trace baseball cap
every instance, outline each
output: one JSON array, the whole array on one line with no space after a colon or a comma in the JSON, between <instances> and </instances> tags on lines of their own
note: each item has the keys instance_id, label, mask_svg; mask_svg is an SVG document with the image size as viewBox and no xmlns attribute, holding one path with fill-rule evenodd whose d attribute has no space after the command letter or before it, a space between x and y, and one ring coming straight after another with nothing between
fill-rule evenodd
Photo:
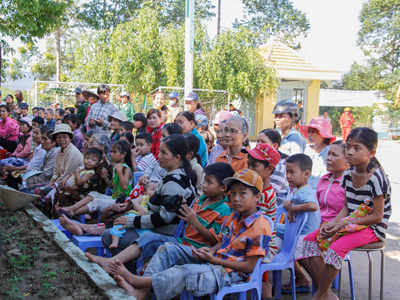
<instances>
[{"instance_id":1,"label":"baseball cap","mask_svg":"<svg viewBox=\"0 0 400 300\"><path fill-rule=\"evenodd\" d=\"M120 95L120 97L126 97L130 98L130 96L129 92L124 91L124 93L123 91Z\"/></svg>"},{"instance_id":2,"label":"baseball cap","mask_svg":"<svg viewBox=\"0 0 400 300\"><path fill-rule=\"evenodd\" d=\"M31 127L32 127L32 119L28 117L23 117L22 119L21 117L19 121L22 122L26 123L27 124Z\"/></svg>"},{"instance_id":3,"label":"baseball cap","mask_svg":"<svg viewBox=\"0 0 400 300\"><path fill-rule=\"evenodd\" d=\"M198 101L198 95L194 92L189 93L187 96L186 96L184 100L187 101Z\"/></svg>"},{"instance_id":4,"label":"baseball cap","mask_svg":"<svg viewBox=\"0 0 400 300\"><path fill-rule=\"evenodd\" d=\"M19 107L21 109L28 109L29 107L29 105L27 103L23 102L22 102Z\"/></svg>"},{"instance_id":5,"label":"baseball cap","mask_svg":"<svg viewBox=\"0 0 400 300\"><path fill-rule=\"evenodd\" d=\"M195 118L198 124L197 127L198 128L203 126L206 127L208 126L208 118L204 115L196 115Z\"/></svg>"},{"instance_id":6,"label":"baseball cap","mask_svg":"<svg viewBox=\"0 0 400 300\"><path fill-rule=\"evenodd\" d=\"M246 153L247 153L256 160L267 161L275 167L279 162L281 157L277 150L269 145L264 143L258 143L255 148L251 150L249 149L242 149L241 152Z\"/></svg>"},{"instance_id":7,"label":"baseball cap","mask_svg":"<svg viewBox=\"0 0 400 300\"><path fill-rule=\"evenodd\" d=\"M235 173L233 177L229 177L223 180L223 184L230 185L232 182L237 181L241 182L244 184L248 186L254 187L261 192L263 188L263 181L262 179L256 172L249 169L242 169Z\"/></svg>"},{"instance_id":8,"label":"baseball cap","mask_svg":"<svg viewBox=\"0 0 400 300\"><path fill-rule=\"evenodd\" d=\"M74 90L74 93L78 93L78 94L82 93L82 90L79 86L75 88L77 89Z\"/></svg>"}]
</instances>

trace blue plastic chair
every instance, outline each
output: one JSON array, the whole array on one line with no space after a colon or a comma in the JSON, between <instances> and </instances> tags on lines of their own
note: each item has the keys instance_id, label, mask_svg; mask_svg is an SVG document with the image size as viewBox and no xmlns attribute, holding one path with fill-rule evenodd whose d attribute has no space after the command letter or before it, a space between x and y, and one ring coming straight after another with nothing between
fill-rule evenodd
<instances>
[{"instance_id":1,"label":"blue plastic chair","mask_svg":"<svg viewBox=\"0 0 400 300\"><path fill-rule=\"evenodd\" d=\"M276 299L281 299L282 270L290 269L291 273L292 300L296 300L295 277L294 271L295 269L295 251L299 237L308 219L308 212L298 212L296 215L296 222L289 222L288 217L288 211L283 206L277 207L276 222L280 219L281 215L285 212L285 230L282 249L280 253L276 255L271 263L265 264L261 264L259 276L259 287L261 288L263 274L267 271L273 271L273 285L276 290Z\"/></svg>"},{"instance_id":2,"label":"blue plastic chair","mask_svg":"<svg viewBox=\"0 0 400 300\"><path fill-rule=\"evenodd\" d=\"M68 231L68 230L61 226L60 221L59 223L59 219L53 219L55 220L50 220L52 221L54 225L56 225L58 229L64 233L70 240L72 236L71 234L72 233ZM73 220L71 221L78 222L74 220Z\"/></svg>"},{"instance_id":3,"label":"blue plastic chair","mask_svg":"<svg viewBox=\"0 0 400 300\"><path fill-rule=\"evenodd\" d=\"M133 172L133 186L134 188L142 175L143 177L144 172L141 172L137 171L139 172Z\"/></svg>"},{"instance_id":4,"label":"blue plastic chair","mask_svg":"<svg viewBox=\"0 0 400 300\"><path fill-rule=\"evenodd\" d=\"M78 246L84 253L87 248L97 248L97 256L104 256L104 249L105 251L102 241L101 236L82 235L84 236L72 236L71 241L77 246ZM111 253L110 252L106 250L106 257L111 257Z\"/></svg>"}]
</instances>

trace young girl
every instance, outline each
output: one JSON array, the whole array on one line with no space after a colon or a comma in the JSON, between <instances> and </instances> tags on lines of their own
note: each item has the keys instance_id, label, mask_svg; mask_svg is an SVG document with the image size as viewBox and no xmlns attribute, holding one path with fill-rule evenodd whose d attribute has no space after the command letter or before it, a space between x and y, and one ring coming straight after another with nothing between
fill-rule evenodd
<instances>
[{"instance_id":1,"label":"young girl","mask_svg":"<svg viewBox=\"0 0 400 300\"><path fill-rule=\"evenodd\" d=\"M119 131L120 123L128 120L125 114L119 111L113 114L108 116L108 120L110 123L110 127L112 131L111 138L110 136L111 144L111 145L116 141L118 141L120 137ZM111 148L109 152L108 154L111 154Z\"/></svg>"},{"instance_id":2,"label":"young girl","mask_svg":"<svg viewBox=\"0 0 400 300\"><path fill-rule=\"evenodd\" d=\"M103 170L103 179L109 187L113 189L112 197L96 192L91 192L85 198L71 206L67 207L61 208L56 205L56 210L59 215L64 214L69 217L76 215L86 214L97 211L101 211L105 208L115 203L115 200L121 197L128 197L131 191L131 186L129 183L132 178L132 164L129 144L125 141L116 141L111 149L111 159L114 165L112 179L112 181L110 181L105 170Z\"/></svg>"},{"instance_id":3,"label":"young girl","mask_svg":"<svg viewBox=\"0 0 400 300\"><path fill-rule=\"evenodd\" d=\"M0 161L0 167L2 168L8 165L16 166L17 167L22 166L28 164L28 158L31 153L31 144L32 136L31 138L32 132L31 134L32 126L32 120L28 117L24 117L20 119L19 131L23 135L19 139L19 141L15 150L11 155L11 157Z\"/></svg>"},{"instance_id":4,"label":"young girl","mask_svg":"<svg viewBox=\"0 0 400 300\"><path fill-rule=\"evenodd\" d=\"M131 150L135 148L134 143L134 138L131 132L125 132L120 135L120 140L124 140L128 142L130 146Z\"/></svg>"},{"instance_id":5,"label":"young girl","mask_svg":"<svg viewBox=\"0 0 400 300\"><path fill-rule=\"evenodd\" d=\"M182 127L182 131L184 135L189 133L193 134L199 139L200 143L200 147L198 152L201 158L201 164L203 167L207 164L208 160L207 146L204 139L198 132L196 128L197 123L196 122L194 113L190 111L184 111L180 113L179 113L175 121L178 124Z\"/></svg>"},{"instance_id":6,"label":"young girl","mask_svg":"<svg viewBox=\"0 0 400 300\"><path fill-rule=\"evenodd\" d=\"M133 118L133 126L136 130L135 136L136 138L136 135L143 132L147 132L147 119L144 113L136 113Z\"/></svg>"},{"instance_id":7,"label":"young girl","mask_svg":"<svg viewBox=\"0 0 400 300\"><path fill-rule=\"evenodd\" d=\"M84 139L80 130L79 125L80 123L78 117L74 114L66 114L64 118L64 123L65 123L70 126L74 134L74 139L72 140L72 144L76 147L81 151L82 151L84 142Z\"/></svg>"},{"instance_id":8,"label":"young girl","mask_svg":"<svg viewBox=\"0 0 400 300\"><path fill-rule=\"evenodd\" d=\"M206 143L208 155L210 156L211 151L214 145L214 136L208 131L204 131L200 133L203 137Z\"/></svg>"},{"instance_id":9,"label":"young girl","mask_svg":"<svg viewBox=\"0 0 400 300\"><path fill-rule=\"evenodd\" d=\"M158 159L158 155L159 151L161 135L161 131L164 124L162 122L162 115L160 110L156 108L153 108L148 111L147 115L148 127L146 128L147 132L151 134L153 138L153 143L151 149L151 151L155 158Z\"/></svg>"},{"instance_id":10,"label":"young girl","mask_svg":"<svg viewBox=\"0 0 400 300\"><path fill-rule=\"evenodd\" d=\"M187 140L189 144L189 151L186 157L187 159L191 164L193 171L196 173L197 177L197 182L192 184L196 186L198 198L199 197L203 194L204 175L203 170L203 169L201 165L201 159L199 154L198 153L200 142L198 138L195 135L191 134L185 134L184 136Z\"/></svg>"},{"instance_id":11,"label":"young girl","mask_svg":"<svg viewBox=\"0 0 400 300\"><path fill-rule=\"evenodd\" d=\"M306 236L304 240L304 256L308 257L312 270L310 274L317 288L312 299L337 299L330 289L331 285L342 265L343 259L348 252L355 248L374 242L385 241L388 223L391 212L391 187L388 179L375 156L378 142L377 133L371 129L364 127L353 129L347 139L346 150L346 156L351 168L343 173L341 184L345 191L345 205L336 217L331 221L323 224L320 229ZM347 232L339 238L331 243L325 255L320 247L317 238L317 233L319 238L326 239L332 237L339 232ZM371 212L364 217L351 220L345 217L358 213L361 207L367 208ZM352 233L348 232L350 228L358 228Z\"/></svg>"},{"instance_id":12,"label":"young girl","mask_svg":"<svg viewBox=\"0 0 400 300\"><path fill-rule=\"evenodd\" d=\"M326 166L326 158L328 154L329 149L329 145L337 139L332 133L332 126L329 121L322 117L313 118L308 126L300 126L300 129L303 135L309 140L310 144L306 146L305 154L311 158L313 162L312 173L308 180L309 184L314 191L316 190L318 182L321 176L325 175L327 173Z\"/></svg>"},{"instance_id":13,"label":"young girl","mask_svg":"<svg viewBox=\"0 0 400 300\"><path fill-rule=\"evenodd\" d=\"M158 161L148 167L144 172L143 176L139 179L139 183L143 185L148 183L149 181L153 181L160 182L164 176L167 170L161 167L160 166ZM175 123L165 124L161 132L161 142L167 137L173 134L183 135L182 134L182 128L177 124Z\"/></svg>"},{"instance_id":14,"label":"young girl","mask_svg":"<svg viewBox=\"0 0 400 300\"><path fill-rule=\"evenodd\" d=\"M277 206L281 206L286 199L286 197L289 189L289 185L286 178L286 160L288 157L287 155L280 152L279 149L281 145L281 136L276 130L272 129L263 129L258 135L257 140L257 144L262 143L268 144L278 151L281 157L280 162L276 166L273 173L270 178L271 185L272 185L275 191L277 199Z\"/></svg>"}]
</instances>

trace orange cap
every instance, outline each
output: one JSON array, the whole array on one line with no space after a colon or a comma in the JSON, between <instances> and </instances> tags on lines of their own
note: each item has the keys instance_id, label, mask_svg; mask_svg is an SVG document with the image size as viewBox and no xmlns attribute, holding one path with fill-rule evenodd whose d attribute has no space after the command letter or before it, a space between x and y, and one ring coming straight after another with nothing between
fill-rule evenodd
<instances>
[{"instance_id":1,"label":"orange cap","mask_svg":"<svg viewBox=\"0 0 400 300\"><path fill-rule=\"evenodd\" d=\"M233 177L229 177L225 179L224 179L223 183L228 185L232 183L234 181L239 181L246 185L251 186L256 188L261 192L263 188L263 181L261 177L255 171L247 169L242 169L235 173Z\"/></svg>"}]
</instances>

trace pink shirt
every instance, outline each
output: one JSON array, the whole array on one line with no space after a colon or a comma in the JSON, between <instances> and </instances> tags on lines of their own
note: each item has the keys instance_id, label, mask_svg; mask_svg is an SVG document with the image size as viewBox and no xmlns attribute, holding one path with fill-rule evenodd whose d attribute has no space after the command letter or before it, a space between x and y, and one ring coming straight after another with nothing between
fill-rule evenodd
<instances>
[{"instance_id":1,"label":"pink shirt","mask_svg":"<svg viewBox=\"0 0 400 300\"><path fill-rule=\"evenodd\" d=\"M5 122L3 122L3 119L0 119L0 137L2 137L8 140L12 141L16 141L20 135L19 128L17 121L9 117L7 117Z\"/></svg>"},{"instance_id":2,"label":"pink shirt","mask_svg":"<svg viewBox=\"0 0 400 300\"><path fill-rule=\"evenodd\" d=\"M11 155L12 156L14 156L18 158L28 158L31 153L32 134L30 131L27 135L29 135L28 139L26 141L25 146L21 146L23 145L20 143L17 144L17 148L15 150Z\"/></svg>"},{"instance_id":3,"label":"pink shirt","mask_svg":"<svg viewBox=\"0 0 400 300\"><path fill-rule=\"evenodd\" d=\"M337 215L344 206L345 198L345 191L340 184L341 176L331 182L330 183L330 178L333 173L328 173L320 178L317 187L316 196L318 200L320 208L321 214L321 223L328 221L332 221Z\"/></svg>"}]
</instances>

